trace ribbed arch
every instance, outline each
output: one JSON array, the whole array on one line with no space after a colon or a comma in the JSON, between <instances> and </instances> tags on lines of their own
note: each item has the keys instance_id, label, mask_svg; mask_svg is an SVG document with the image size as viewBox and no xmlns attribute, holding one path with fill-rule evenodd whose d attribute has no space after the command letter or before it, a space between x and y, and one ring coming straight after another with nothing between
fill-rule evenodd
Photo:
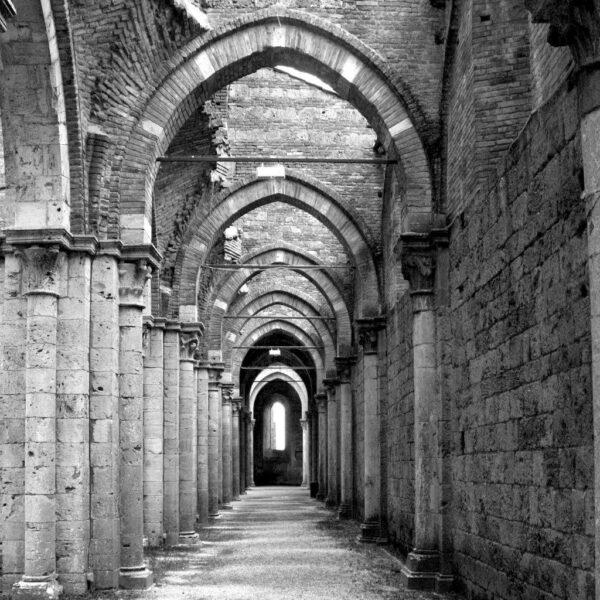
<instances>
[{"instance_id":1,"label":"ribbed arch","mask_svg":"<svg viewBox=\"0 0 600 600\"><path fill-rule=\"evenodd\" d=\"M178 255L175 270L174 288L180 292L172 299L176 306L195 305L199 284L201 268L224 227L250 211L272 202L283 202L304 210L316 218L329 228L342 244L351 258L356 269L355 283L357 303L356 311L359 316L373 316L379 314L380 308L378 278L373 258L362 234L341 207L330 198L301 182L287 179L256 180L222 197L208 218L199 206L191 218Z\"/></svg>"},{"instance_id":2,"label":"ribbed arch","mask_svg":"<svg viewBox=\"0 0 600 600\"><path fill-rule=\"evenodd\" d=\"M302 409L302 417L308 410L308 393L304 382L299 379L294 370L290 369L284 365L273 365L259 373L252 385L248 401L249 410L253 413L254 407L254 403L260 392L267 384L273 381L278 380L284 381L294 388L301 401Z\"/></svg>"},{"instance_id":3,"label":"ribbed arch","mask_svg":"<svg viewBox=\"0 0 600 600\"><path fill-rule=\"evenodd\" d=\"M430 213L432 208L432 179L429 160L417 127L425 132L427 123L408 86L390 71L382 57L337 25L302 12L275 7L232 22L211 33L199 37L173 58L170 72L155 89L133 128L123 155L122 167L113 184L113 197L120 200L121 238L130 243L149 242L151 238L150 223L153 185L157 170L156 158L165 152L174 136L194 108L224 86L263 67L286 65L298 67L321 78L334 88L339 95L353 104L370 122L390 157L399 157L401 162L396 169L406 203L406 212Z\"/></svg>"}]
</instances>

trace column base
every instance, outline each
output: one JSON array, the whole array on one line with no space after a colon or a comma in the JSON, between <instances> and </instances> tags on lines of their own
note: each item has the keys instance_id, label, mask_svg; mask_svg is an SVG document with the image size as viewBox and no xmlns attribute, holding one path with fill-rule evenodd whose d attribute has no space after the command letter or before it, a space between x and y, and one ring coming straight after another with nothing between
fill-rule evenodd
<instances>
[{"instance_id":1,"label":"column base","mask_svg":"<svg viewBox=\"0 0 600 600\"><path fill-rule=\"evenodd\" d=\"M325 506L329 508L337 508L338 506L337 499L327 498L325 501Z\"/></svg>"},{"instance_id":2,"label":"column base","mask_svg":"<svg viewBox=\"0 0 600 600\"><path fill-rule=\"evenodd\" d=\"M209 515L209 520L219 519L223 516L218 512L210 514Z\"/></svg>"},{"instance_id":3,"label":"column base","mask_svg":"<svg viewBox=\"0 0 600 600\"><path fill-rule=\"evenodd\" d=\"M44 577L30 577L24 576L23 579L14 584L9 597L12 600L53 600L58 598L63 590L62 586L56 581L56 575Z\"/></svg>"},{"instance_id":4,"label":"column base","mask_svg":"<svg viewBox=\"0 0 600 600\"><path fill-rule=\"evenodd\" d=\"M353 518L352 517L352 506L348 503L341 503L338 508L337 516L340 520Z\"/></svg>"},{"instance_id":5,"label":"column base","mask_svg":"<svg viewBox=\"0 0 600 600\"><path fill-rule=\"evenodd\" d=\"M164 535L164 545L167 547L171 547L177 545L179 540L179 532L166 532Z\"/></svg>"},{"instance_id":6,"label":"column base","mask_svg":"<svg viewBox=\"0 0 600 600\"><path fill-rule=\"evenodd\" d=\"M233 510L233 506L229 502L220 505L220 510L224 510L226 511Z\"/></svg>"},{"instance_id":7,"label":"column base","mask_svg":"<svg viewBox=\"0 0 600 600\"><path fill-rule=\"evenodd\" d=\"M139 567L130 568L122 567L119 573L119 587L123 589L145 589L149 587L153 584L153 573L144 566Z\"/></svg>"},{"instance_id":8,"label":"column base","mask_svg":"<svg viewBox=\"0 0 600 600\"><path fill-rule=\"evenodd\" d=\"M407 589L414 590L431 591L444 590L448 591L452 587L453 579L451 576L440 573L440 553L436 551L415 550L408 554L406 562L401 571L401 575L403 582Z\"/></svg>"},{"instance_id":9,"label":"column base","mask_svg":"<svg viewBox=\"0 0 600 600\"><path fill-rule=\"evenodd\" d=\"M367 521L360 524L361 532L357 538L359 542L366 543L386 544L388 540L382 533L380 523L377 521Z\"/></svg>"},{"instance_id":10,"label":"column base","mask_svg":"<svg viewBox=\"0 0 600 600\"><path fill-rule=\"evenodd\" d=\"M199 542L199 534L194 531L190 531L188 532L180 532L178 541L180 545L184 545L195 544Z\"/></svg>"}]
</instances>

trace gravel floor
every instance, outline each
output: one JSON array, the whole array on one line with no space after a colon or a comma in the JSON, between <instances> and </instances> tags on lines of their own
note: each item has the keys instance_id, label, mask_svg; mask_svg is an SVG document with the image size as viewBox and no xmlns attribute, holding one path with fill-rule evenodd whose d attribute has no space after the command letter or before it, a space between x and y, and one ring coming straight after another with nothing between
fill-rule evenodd
<instances>
[{"instance_id":1,"label":"gravel floor","mask_svg":"<svg viewBox=\"0 0 600 600\"><path fill-rule=\"evenodd\" d=\"M228 511L201 532L199 544L152 552L149 556L150 567L154 571L155 585L144 591L116 591L90 594L93 599L112 600L118 598L164 600L342 600L430 600L441 596L429 593L405 591L402 587L398 571L399 563L381 547L362 544L355 540L360 528L355 521L337 521L334 513L309 497L305 489L290 487L261 487L252 489Z\"/></svg>"}]
</instances>

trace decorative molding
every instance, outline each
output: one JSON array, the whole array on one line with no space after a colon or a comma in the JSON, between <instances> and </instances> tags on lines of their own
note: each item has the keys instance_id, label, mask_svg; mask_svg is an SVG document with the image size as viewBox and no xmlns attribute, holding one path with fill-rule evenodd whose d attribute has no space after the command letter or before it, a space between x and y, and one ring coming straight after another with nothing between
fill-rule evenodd
<instances>
[{"instance_id":1,"label":"decorative molding","mask_svg":"<svg viewBox=\"0 0 600 600\"><path fill-rule=\"evenodd\" d=\"M22 271L21 288L22 294L47 294L59 296L59 284L58 277L60 268L65 259L65 255L57 244L52 246L32 246L25 248L16 248L15 255L21 260Z\"/></svg>"},{"instance_id":2,"label":"decorative molding","mask_svg":"<svg viewBox=\"0 0 600 600\"><path fill-rule=\"evenodd\" d=\"M225 404L231 403L233 401L233 397L234 383L222 383L221 386L222 398L222 402Z\"/></svg>"},{"instance_id":3,"label":"decorative molding","mask_svg":"<svg viewBox=\"0 0 600 600\"><path fill-rule=\"evenodd\" d=\"M318 392L314 397L318 410L319 413L326 411L327 405L327 394L323 392Z\"/></svg>"},{"instance_id":4,"label":"decorative molding","mask_svg":"<svg viewBox=\"0 0 600 600\"><path fill-rule=\"evenodd\" d=\"M551 46L569 46L576 62L580 65L585 65L597 61L600 57L600 15L598 9L598 3L593 0L525 0L525 7L531 12L533 23L546 23L550 25L547 40Z\"/></svg>"},{"instance_id":5,"label":"decorative molding","mask_svg":"<svg viewBox=\"0 0 600 600\"><path fill-rule=\"evenodd\" d=\"M144 317L143 321L142 330L142 350L143 356L146 356L150 341L150 335L154 325L152 317Z\"/></svg>"},{"instance_id":6,"label":"decorative molding","mask_svg":"<svg viewBox=\"0 0 600 600\"><path fill-rule=\"evenodd\" d=\"M335 400L335 390L337 385L339 385L340 381L337 377L327 378L323 379L323 384L326 388L328 393L328 398Z\"/></svg>"},{"instance_id":7,"label":"decorative molding","mask_svg":"<svg viewBox=\"0 0 600 600\"><path fill-rule=\"evenodd\" d=\"M180 335L180 360L189 361L193 361L197 360L197 353L199 352L200 336L195 332L186 332L182 331Z\"/></svg>"}]
</instances>

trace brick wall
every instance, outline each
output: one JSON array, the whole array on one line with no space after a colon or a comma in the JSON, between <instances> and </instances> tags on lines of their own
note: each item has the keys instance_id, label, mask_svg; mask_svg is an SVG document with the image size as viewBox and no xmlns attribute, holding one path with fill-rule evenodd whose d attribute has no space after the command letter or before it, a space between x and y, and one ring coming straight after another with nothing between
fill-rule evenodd
<instances>
[{"instance_id":1,"label":"brick wall","mask_svg":"<svg viewBox=\"0 0 600 600\"><path fill-rule=\"evenodd\" d=\"M452 532L455 568L470 598L516 599L525 597L564 598L593 598L593 448L586 221L579 176L581 167L576 94L564 85L558 95L531 118L501 167L500 179L470 205L452 229L450 249L450 354L453 358L448 392L452 407Z\"/></svg>"}]
</instances>

